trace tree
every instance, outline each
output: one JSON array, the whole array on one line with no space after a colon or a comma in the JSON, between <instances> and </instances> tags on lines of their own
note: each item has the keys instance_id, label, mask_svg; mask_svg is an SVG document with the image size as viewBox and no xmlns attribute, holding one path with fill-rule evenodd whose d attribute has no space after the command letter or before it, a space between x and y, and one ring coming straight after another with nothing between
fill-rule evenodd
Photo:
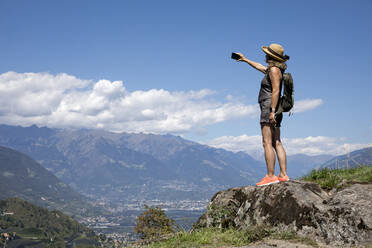
<instances>
[{"instance_id":1,"label":"tree","mask_svg":"<svg viewBox=\"0 0 372 248\"><path fill-rule=\"evenodd\" d=\"M137 216L137 221L134 230L137 234L140 234L142 239L154 238L162 236L166 234L175 232L174 228L175 222L174 220L169 218L161 208L160 206L154 207L150 207L145 204L145 211L141 215Z\"/></svg>"}]
</instances>

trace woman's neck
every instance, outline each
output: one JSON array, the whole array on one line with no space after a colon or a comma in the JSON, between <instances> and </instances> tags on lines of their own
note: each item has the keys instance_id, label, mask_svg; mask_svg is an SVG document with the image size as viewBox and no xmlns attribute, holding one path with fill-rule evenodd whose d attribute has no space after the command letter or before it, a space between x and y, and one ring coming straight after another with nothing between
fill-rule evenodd
<instances>
[{"instance_id":1,"label":"woman's neck","mask_svg":"<svg viewBox=\"0 0 372 248\"><path fill-rule=\"evenodd\" d=\"M283 71L287 69L287 66L285 62L281 62L273 60L267 60L268 68L272 67L273 66L277 67Z\"/></svg>"}]
</instances>

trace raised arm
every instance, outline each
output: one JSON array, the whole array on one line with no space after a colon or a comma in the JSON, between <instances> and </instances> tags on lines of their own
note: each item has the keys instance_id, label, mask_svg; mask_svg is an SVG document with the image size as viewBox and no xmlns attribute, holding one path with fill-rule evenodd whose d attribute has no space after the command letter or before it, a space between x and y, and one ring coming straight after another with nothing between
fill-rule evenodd
<instances>
[{"instance_id":1,"label":"raised arm","mask_svg":"<svg viewBox=\"0 0 372 248\"><path fill-rule=\"evenodd\" d=\"M263 73L265 73L267 68L268 67L264 66L261 64L257 62L252 61L248 59L242 54L240 53L236 53L238 54L242 57L236 61L241 62L245 62L252 66L254 68Z\"/></svg>"}]
</instances>

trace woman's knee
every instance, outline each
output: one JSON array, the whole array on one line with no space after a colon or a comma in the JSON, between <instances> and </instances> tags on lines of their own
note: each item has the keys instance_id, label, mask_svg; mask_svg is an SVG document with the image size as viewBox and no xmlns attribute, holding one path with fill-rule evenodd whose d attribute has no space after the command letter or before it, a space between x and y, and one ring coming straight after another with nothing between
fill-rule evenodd
<instances>
[{"instance_id":1,"label":"woman's knee","mask_svg":"<svg viewBox=\"0 0 372 248\"><path fill-rule=\"evenodd\" d=\"M282 144L280 140L275 140L273 143L273 145L275 148L280 147L282 147Z\"/></svg>"},{"instance_id":2,"label":"woman's knee","mask_svg":"<svg viewBox=\"0 0 372 248\"><path fill-rule=\"evenodd\" d=\"M263 138L262 143L263 147L268 146L272 146L272 140L271 139L267 139Z\"/></svg>"}]
</instances>

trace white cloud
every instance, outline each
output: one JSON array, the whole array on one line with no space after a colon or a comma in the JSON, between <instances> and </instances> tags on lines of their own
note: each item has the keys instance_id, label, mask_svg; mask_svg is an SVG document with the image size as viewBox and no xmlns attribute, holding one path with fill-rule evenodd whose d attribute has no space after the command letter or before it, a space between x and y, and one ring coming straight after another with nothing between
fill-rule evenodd
<instances>
[{"instance_id":1,"label":"white cloud","mask_svg":"<svg viewBox=\"0 0 372 248\"><path fill-rule=\"evenodd\" d=\"M112 131L167 133L184 133L194 129L205 133L205 126L236 118L250 117L257 118L259 114L259 108L258 104L245 105L243 100L238 97L226 96L224 102L218 101L214 97L215 91L204 89L198 91L178 92L172 92L162 89L153 89L146 91L137 91L131 92L127 91L122 81L99 80L97 83L90 80L83 80L64 73L56 75L52 75L48 73L25 73L7 72L0 75L0 123L25 126L35 124L42 126L55 127L100 128ZM321 99L296 101L296 109L298 113L315 108L323 103Z\"/></svg>"},{"instance_id":2,"label":"white cloud","mask_svg":"<svg viewBox=\"0 0 372 248\"><path fill-rule=\"evenodd\" d=\"M323 104L323 100L321 99L307 99L303 100L295 101L295 104L292 112L297 113L303 112L314 109L318 107Z\"/></svg>"},{"instance_id":3,"label":"white cloud","mask_svg":"<svg viewBox=\"0 0 372 248\"><path fill-rule=\"evenodd\" d=\"M9 73L0 74L0 116L8 115L21 116L25 118L36 116L50 115L51 113L57 109L60 103L70 89L80 89L88 85L89 81L77 79L76 77L65 74L61 74L54 76L47 73L25 73L21 74L13 72L7 72Z\"/></svg>"},{"instance_id":4,"label":"white cloud","mask_svg":"<svg viewBox=\"0 0 372 248\"><path fill-rule=\"evenodd\" d=\"M283 138L282 141L288 155L291 155L300 153L310 155L319 155L324 154L339 155L363 148L372 146L372 143L363 144L357 143L347 143L345 138L337 138L321 136L314 137L311 136L303 138ZM261 135L249 136L244 134L240 136L223 136L204 143L213 147L226 149L234 152L241 151L245 152L257 159L261 159L263 156L262 140Z\"/></svg>"},{"instance_id":5,"label":"white cloud","mask_svg":"<svg viewBox=\"0 0 372 248\"><path fill-rule=\"evenodd\" d=\"M258 104L246 105L240 102L234 102L227 100L221 103L211 98L215 92L205 89L197 91L179 92L171 92L161 89L153 89L146 91L140 91L128 92L121 81L115 81L101 80L94 82L87 80L82 80L70 75L64 74L53 75L46 73L24 73L8 72L0 75L0 123L22 125L36 124L41 126L58 127L73 127L102 128L113 131L144 132L164 133L169 132L186 132L192 129L201 129L205 126L235 118L248 117L257 117L259 110Z\"/></svg>"},{"instance_id":6,"label":"white cloud","mask_svg":"<svg viewBox=\"0 0 372 248\"><path fill-rule=\"evenodd\" d=\"M362 143L347 143L345 138L339 138L322 136L318 136L314 137L310 136L305 138L296 138L292 139L284 138L283 143L287 149L289 153L289 155L298 153L302 153L310 155L330 154L333 155L340 155L360 149L367 147L372 146L372 143L360 144Z\"/></svg>"}]
</instances>

